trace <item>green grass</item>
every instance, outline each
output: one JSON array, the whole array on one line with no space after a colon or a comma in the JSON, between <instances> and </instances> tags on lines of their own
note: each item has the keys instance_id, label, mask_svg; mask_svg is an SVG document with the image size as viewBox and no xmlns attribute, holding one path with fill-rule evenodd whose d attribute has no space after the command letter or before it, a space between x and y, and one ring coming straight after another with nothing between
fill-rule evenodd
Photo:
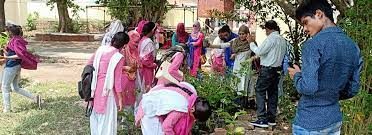
<instances>
[{"instance_id":1,"label":"green grass","mask_svg":"<svg viewBox=\"0 0 372 135\"><path fill-rule=\"evenodd\" d=\"M85 134L89 134L89 119L84 116L85 109L82 105L82 103L77 93L76 85L71 83L54 82L52 83L40 83L32 85L26 88L29 91L36 94L40 94L45 101L41 110L37 109L37 105L30 100L13 92L11 96L12 113L4 113L0 112L0 134L39 134L59 134L57 135L65 134L72 135L77 134L81 135ZM3 104L1 102L0 107L2 108ZM0 96L1 101L2 100L2 96Z\"/></svg>"}]
</instances>

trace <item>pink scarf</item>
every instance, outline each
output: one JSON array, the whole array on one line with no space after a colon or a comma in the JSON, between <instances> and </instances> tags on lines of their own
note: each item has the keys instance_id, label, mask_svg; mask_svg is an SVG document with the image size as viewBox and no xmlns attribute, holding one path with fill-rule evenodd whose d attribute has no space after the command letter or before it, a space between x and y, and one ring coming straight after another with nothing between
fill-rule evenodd
<instances>
[{"instance_id":1,"label":"pink scarf","mask_svg":"<svg viewBox=\"0 0 372 135\"><path fill-rule=\"evenodd\" d=\"M139 62L139 56L138 45L140 38L140 36L138 32L133 30L131 31L129 31L128 34L130 38L130 41L128 43L124 53L125 53L126 59L125 57L126 61L133 61L137 63Z\"/></svg>"},{"instance_id":2,"label":"pink scarf","mask_svg":"<svg viewBox=\"0 0 372 135\"><path fill-rule=\"evenodd\" d=\"M141 36L142 34L142 30L145 24L149 22L145 20L143 20L139 22L136 30Z\"/></svg>"},{"instance_id":3,"label":"pink scarf","mask_svg":"<svg viewBox=\"0 0 372 135\"><path fill-rule=\"evenodd\" d=\"M26 45L29 43L22 38L24 37L18 36L13 36L10 40L7 46L8 49L15 51L16 55L22 60L21 63L21 67L25 69L34 70L38 69L37 68L37 64L40 62L39 58L28 52L27 49Z\"/></svg>"}]
</instances>

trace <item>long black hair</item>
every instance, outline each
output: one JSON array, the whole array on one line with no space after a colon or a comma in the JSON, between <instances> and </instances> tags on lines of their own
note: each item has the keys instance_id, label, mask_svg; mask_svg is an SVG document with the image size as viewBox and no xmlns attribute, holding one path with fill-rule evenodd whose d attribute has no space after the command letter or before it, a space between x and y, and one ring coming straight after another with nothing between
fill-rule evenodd
<instances>
[{"instance_id":1,"label":"long black hair","mask_svg":"<svg viewBox=\"0 0 372 135\"><path fill-rule=\"evenodd\" d=\"M197 97L197 98L194 104L195 110L195 112L193 112L194 117L199 121L204 122L208 120L212 113L212 110L210 105L207 99L206 99L202 97Z\"/></svg>"},{"instance_id":2,"label":"long black hair","mask_svg":"<svg viewBox=\"0 0 372 135\"><path fill-rule=\"evenodd\" d=\"M118 49L124 48L122 47L128 43L130 38L129 38L128 34L127 34L124 32L119 32L117 33L116 33L112 39L111 43L111 47L112 46Z\"/></svg>"},{"instance_id":3,"label":"long black hair","mask_svg":"<svg viewBox=\"0 0 372 135\"><path fill-rule=\"evenodd\" d=\"M156 26L154 22L149 22L147 23L143 26L142 33L141 37L145 36L152 32L152 31Z\"/></svg>"}]
</instances>

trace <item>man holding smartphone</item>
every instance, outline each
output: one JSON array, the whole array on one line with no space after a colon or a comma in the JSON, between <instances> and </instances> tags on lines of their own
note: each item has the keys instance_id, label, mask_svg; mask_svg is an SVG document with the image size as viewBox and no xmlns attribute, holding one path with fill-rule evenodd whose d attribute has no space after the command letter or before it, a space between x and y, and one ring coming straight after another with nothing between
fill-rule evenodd
<instances>
[{"instance_id":1,"label":"man holding smartphone","mask_svg":"<svg viewBox=\"0 0 372 135\"><path fill-rule=\"evenodd\" d=\"M313 38L305 42L302 49L302 70L296 65L292 68L288 68L290 76L294 81L295 86L297 90L301 95L297 108L296 116L292 128L293 135L314 134L324 134L339 135L342 124L342 115L340 108L339 100L347 99L352 97L357 94L359 87L360 73L362 66L362 59L359 48L343 31L341 28L336 26L333 19L333 9L327 0L305 0L296 11L296 18L302 22L305 32Z\"/></svg>"}]
</instances>

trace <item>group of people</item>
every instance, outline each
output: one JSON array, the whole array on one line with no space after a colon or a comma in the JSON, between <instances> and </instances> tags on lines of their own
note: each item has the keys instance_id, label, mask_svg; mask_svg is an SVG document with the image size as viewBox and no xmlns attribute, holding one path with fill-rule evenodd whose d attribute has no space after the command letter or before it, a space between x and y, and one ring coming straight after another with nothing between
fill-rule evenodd
<instances>
[{"instance_id":1,"label":"group of people","mask_svg":"<svg viewBox=\"0 0 372 135\"><path fill-rule=\"evenodd\" d=\"M272 20L267 21L264 26L267 37L259 46L255 41L255 37L246 26L241 26L237 34L233 33L227 25L218 30L218 37L208 46L212 49L211 63L213 71L221 75L235 73L241 81L236 92L247 90L247 81L251 76L239 72L244 61L256 61L259 57L258 72L258 78L255 90L257 109L257 120L250 123L259 127L266 127L276 124L278 97L278 84L282 73L287 72L293 80L295 86L301 97L298 104L296 116L292 126L293 134L299 135L306 134L340 134L342 123L342 115L340 108L339 101L351 98L358 93L360 73L363 61L358 46L334 23L332 6L325 0L309 0L301 4L296 11L296 16L303 26L305 31L311 38L303 44L301 69L298 65L291 65L287 63L288 48L289 44L280 34L279 24ZM196 120L207 121L212 112L208 101L202 97L198 97L196 89L189 83L185 82L184 76L188 71L191 76L196 77L201 66L201 56L206 53L204 36L199 22L195 22L191 33L186 32L184 24L178 24L176 31L172 36L172 46L167 54L167 58L160 62L156 62L157 47L158 41L154 37L158 27L154 22L144 21L139 22L136 29L124 33L124 28L120 21L112 22L103 39L101 45L87 63L94 68L91 89L93 108L90 118L90 127L92 135L108 135L117 134L117 111L130 110L135 116L135 124L141 127L143 135L188 135ZM33 70L37 68L38 59L27 51L27 41L23 40L21 27L14 25L9 25L6 30L11 39L4 50L4 55L0 57L0 63L5 65L2 81L3 107L3 112L11 112L10 98L11 86L13 86L14 91L32 100L40 106L41 97L18 87L21 68Z\"/></svg>"},{"instance_id":2,"label":"group of people","mask_svg":"<svg viewBox=\"0 0 372 135\"><path fill-rule=\"evenodd\" d=\"M90 118L92 134L116 134L116 111L131 108L135 113L136 117L135 124L141 127L143 134L177 134L188 135L195 120L206 121L212 113L208 102L203 97L198 97L195 88L190 84L184 81L184 74L188 72L191 76L196 77L201 66L201 57L206 52L205 46L212 48L211 64L213 71L221 75L235 73L241 81L236 92L241 92L247 90L247 81L251 76L239 72L242 68L242 62L252 62L258 72L258 79L256 84L255 93L257 109L257 120L250 123L255 126L264 127L276 124L278 100L278 84L282 73L288 73L293 80L297 90L301 95L295 120L292 126L294 134L316 134L320 133L333 134L340 134L342 117L338 101L352 97L357 93L359 85L359 74L362 65L362 61L358 47L333 21L331 4L324 0L319 1L309 0L300 5L296 11L296 16L303 24L305 32L312 38L305 42L302 52L302 70L298 66L287 63L289 43L280 35L280 29L277 23L272 20L267 21L264 26L267 37L259 46L255 41L255 37L249 30L248 26L241 26L237 34L233 33L227 25L218 30L218 36L213 42L203 46L205 35L200 31L200 22L194 22L192 33L187 33L183 23L178 24L176 31L172 36L172 46L168 53L170 57L160 62L156 61L157 49L153 37L157 27L154 22L142 21L138 23L138 27L127 34L120 29L115 33L116 24L120 24L120 21L114 21L109 31L113 31L106 34L102 45L92 57L89 63L93 65L96 70L96 84L94 84L94 105L93 112ZM136 94L135 89L141 89L140 93Z\"/></svg>"},{"instance_id":3,"label":"group of people","mask_svg":"<svg viewBox=\"0 0 372 135\"><path fill-rule=\"evenodd\" d=\"M282 68L284 57L286 54L289 43L279 34L280 29L277 23L271 19L264 24L267 37L259 47L255 40L255 36L250 33L248 27L244 25L239 28L238 34L233 33L228 26L223 26L218 32L218 36L210 47L217 48L212 50L212 69L216 72L222 74L228 73L232 71L240 80L237 91L240 95L247 90L249 91L249 96L253 96L253 90L248 88L248 86L256 82L252 80L252 74L238 72L242 69L242 62L248 61L252 67L252 65L258 65L254 63L259 59L260 66L254 66L254 69L259 71L258 78L256 85L255 92L257 111L257 121L251 122L251 124L260 127L268 127L268 124L272 125L276 125L275 119L277 110L278 100L278 86L280 77L284 70L288 70ZM267 98L267 104L266 101L266 96Z\"/></svg>"},{"instance_id":4,"label":"group of people","mask_svg":"<svg viewBox=\"0 0 372 135\"><path fill-rule=\"evenodd\" d=\"M211 109L208 102L203 97L198 97L195 88L190 84L184 81L184 76L183 69L188 67L187 60L190 56L191 47L185 45L175 45L168 51L173 52L166 60L159 62L156 61L157 47L154 38L157 27L155 23L143 20L139 22L136 29L128 32L123 32L123 27L120 21L112 21L112 23L104 37L101 45L89 61L88 64L94 67L92 86L93 108L90 118L91 133L99 135L106 134L116 134L117 128L117 111L127 110L135 114L136 122L135 124L141 127L143 134L181 134L185 135L190 133L191 128L195 120L206 121L211 114ZM190 37L187 37L178 32L176 38L179 43L187 43L194 46L193 48L192 63L196 68L191 67L191 74L195 75L199 66L199 61L193 58L201 56L201 46L203 35L200 31L200 24L196 22L194 30ZM183 40L178 40L181 36ZM135 90L140 90L139 94Z\"/></svg>"}]
</instances>

